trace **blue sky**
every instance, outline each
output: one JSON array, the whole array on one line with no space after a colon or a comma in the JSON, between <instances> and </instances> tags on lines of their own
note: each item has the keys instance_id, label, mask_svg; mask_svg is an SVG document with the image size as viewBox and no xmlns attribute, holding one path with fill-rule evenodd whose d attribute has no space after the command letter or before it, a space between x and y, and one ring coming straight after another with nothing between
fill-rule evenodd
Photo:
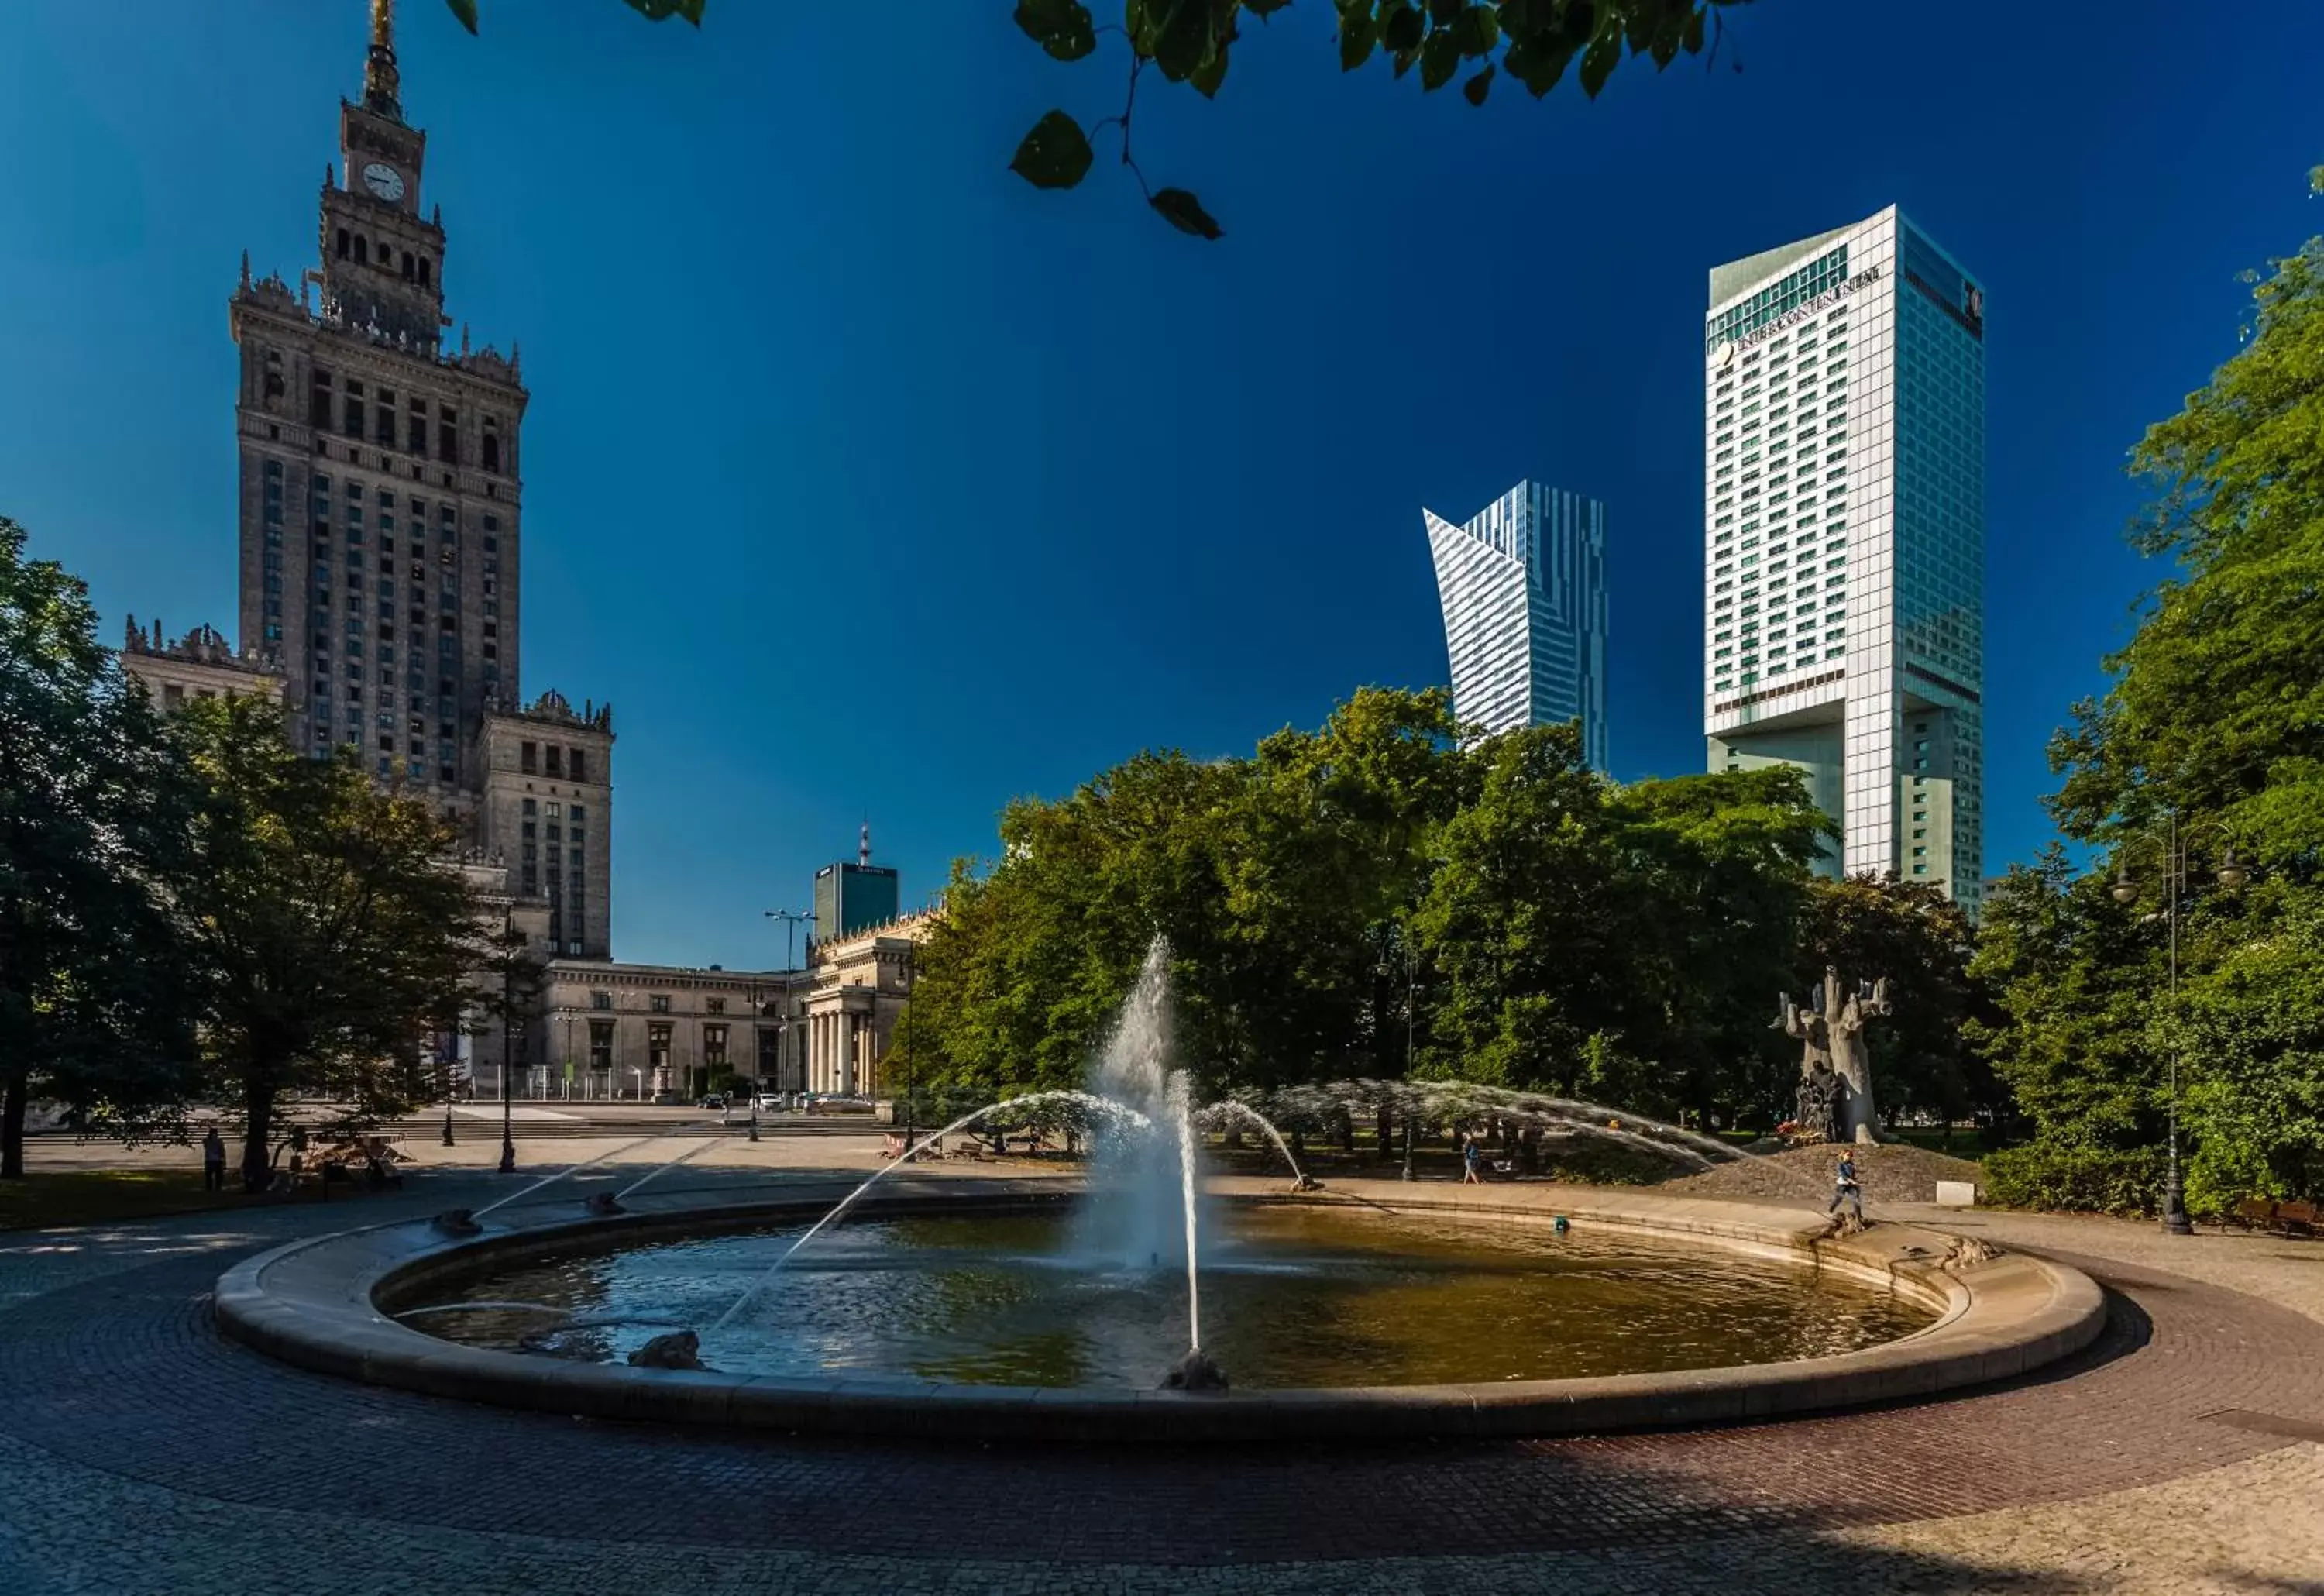
<instances>
[{"instance_id":1,"label":"blue sky","mask_svg":"<svg viewBox=\"0 0 2324 1596\"><path fill-rule=\"evenodd\" d=\"M451 311L485 342L521 341L532 401L526 426L523 684L616 706L615 954L733 966L779 961L762 909L805 906L813 867L852 852L862 818L918 903L1014 794L1054 794L1141 746L1233 752L1369 683L1425 686L1446 672L1420 506L1462 519L1526 475L1609 502L1613 764L1623 778L1700 770L1700 320L1710 265L1900 203L1988 288L1988 869L2045 841L2043 747L2152 579L2119 540L2138 499L2124 451L2234 349L2247 292L2236 275L2324 227L2302 177L2324 148L2305 0L2255 5L2211 23L2174 4L1970 10L1761 0L1730 33L1746 70L1624 66L1599 102L1499 92L1482 112L1374 68L1342 77L1322 0L1250 25L1217 103L1157 82L1140 93L1137 148L1150 179L1195 188L1228 232L1208 246L1169 231L1103 156L1081 191L1038 195L1003 170L1019 135L1052 104L1093 121L1120 103L1119 42L1074 67L1048 62L992 0L856 8L711 0L705 29L642 23L614 0L483 0L484 36L468 38L437 0L405 0L399 42L407 115L430 135L424 200L443 207ZM361 0L120 1L91 6L0 5L0 508L90 582L105 615L234 623L231 292L241 253L291 279L315 254L315 194L363 58Z\"/></svg>"}]
</instances>

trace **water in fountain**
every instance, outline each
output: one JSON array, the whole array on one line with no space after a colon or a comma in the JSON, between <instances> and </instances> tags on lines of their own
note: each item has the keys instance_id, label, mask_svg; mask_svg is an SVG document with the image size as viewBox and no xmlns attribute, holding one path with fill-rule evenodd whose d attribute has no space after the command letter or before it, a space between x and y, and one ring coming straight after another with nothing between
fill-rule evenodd
<instances>
[{"instance_id":1,"label":"water in fountain","mask_svg":"<svg viewBox=\"0 0 2324 1596\"><path fill-rule=\"evenodd\" d=\"M1071 1251L1083 1267L1096 1271L1174 1268L1192 1263L1184 1250L1193 1227L1185 1222L1185 1155L1176 1134L1114 1135L1101 1139L1092 1151L1088 1195L1076 1218ZM1091 1090L1132 1110L1151 1125L1175 1127L1183 1110L1173 1102L1167 1063L1168 1040L1167 945L1158 936L1150 946L1115 1026L1091 1068Z\"/></svg>"},{"instance_id":2,"label":"water in fountain","mask_svg":"<svg viewBox=\"0 0 2324 1596\"><path fill-rule=\"evenodd\" d=\"M1171 1112L1177 1131L1188 1299L1189 1356L1201 1352L1198 1265L1198 1216L1195 1133L1189 1104L1191 1095L1187 1075L1180 1072L1172 1076L1169 1092Z\"/></svg>"},{"instance_id":3,"label":"water in fountain","mask_svg":"<svg viewBox=\"0 0 2324 1596\"><path fill-rule=\"evenodd\" d=\"M1205 1129L1222 1119L1239 1118L1253 1123L1270 1139L1289 1167L1296 1186L1307 1190L1306 1176L1286 1139L1272 1121L1250 1105L1235 1099L1223 1099L1200 1111L1194 1117L1196 1126Z\"/></svg>"},{"instance_id":4,"label":"water in fountain","mask_svg":"<svg viewBox=\"0 0 2324 1596\"><path fill-rule=\"evenodd\" d=\"M1149 1116L1132 1107L1090 1093L1062 1089L1031 1093L991 1103L965 1114L926 1136L860 1184L795 1241L709 1326L712 1333L724 1329L787 1262L819 1233L844 1214L864 1194L904 1165L916 1161L920 1152L945 1137L955 1133L1001 1110L1020 1110L1047 1102L1069 1102L1100 1116L1118 1117L1149 1130L1153 1122Z\"/></svg>"},{"instance_id":5,"label":"water in fountain","mask_svg":"<svg viewBox=\"0 0 2324 1596\"><path fill-rule=\"evenodd\" d=\"M1462 1081L1387 1081L1358 1079L1285 1089L1274 1098L1283 1118L1296 1114L1322 1118L1326 1112L1386 1106L1405 1118L1425 1114L1512 1120L1560 1136L1584 1136L1631 1146L1674 1159L1695 1171L1761 1157L1731 1143L1633 1112L1579 1100ZM1820 1195L1827 1189L1821 1176L1790 1165L1769 1161L1767 1167Z\"/></svg>"},{"instance_id":6,"label":"water in fountain","mask_svg":"<svg viewBox=\"0 0 2324 1596\"><path fill-rule=\"evenodd\" d=\"M675 1158L628 1185L613 1194L613 1201L617 1203L666 1173L718 1144L717 1139L706 1138Z\"/></svg>"},{"instance_id":7,"label":"water in fountain","mask_svg":"<svg viewBox=\"0 0 2324 1596\"><path fill-rule=\"evenodd\" d=\"M609 1150L583 1162L569 1166L475 1211L471 1217L477 1220L501 1207L512 1204L558 1181L583 1171L657 1139L649 1135Z\"/></svg>"}]
</instances>

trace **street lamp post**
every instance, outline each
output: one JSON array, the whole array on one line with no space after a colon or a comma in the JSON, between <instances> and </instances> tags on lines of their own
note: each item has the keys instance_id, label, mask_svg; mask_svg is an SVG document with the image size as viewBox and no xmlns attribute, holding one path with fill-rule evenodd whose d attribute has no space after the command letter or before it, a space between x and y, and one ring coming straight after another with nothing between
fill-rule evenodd
<instances>
[{"instance_id":1,"label":"street lamp post","mask_svg":"<svg viewBox=\"0 0 2324 1596\"><path fill-rule=\"evenodd\" d=\"M781 1038L781 1052L786 1066L791 1056L792 1008L794 979L797 973L795 955L795 938L798 927L802 925L814 926L818 920L813 911L769 910L764 912L764 918L782 922L786 927L786 955ZM804 1090L805 1081L802 1070L801 1085Z\"/></svg>"},{"instance_id":2,"label":"street lamp post","mask_svg":"<svg viewBox=\"0 0 2324 1596\"><path fill-rule=\"evenodd\" d=\"M1415 1037L1415 1012L1416 1005L1416 964L1414 950L1407 937L1405 947L1407 982L1406 1078L1409 1082L1414 1058ZM1405 1142L1401 1179L1408 1183L1415 1179L1414 1166L1416 1115L1413 1102L1408 1100L1406 1105Z\"/></svg>"},{"instance_id":3,"label":"street lamp post","mask_svg":"<svg viewBox=\"0 0 2324 1596\"><path fill-rule=\"evenodd\" d=\"M513 1144L510 1087L513 1035L520 1022L513 1010L515 966L514 949L509 946L514 936L512 914L504 917L503 956L503 981L502 1001L503 1056L500 1075L500 1092L503 1107L503 1140L498 1168L502 1174L513 1173L516 1166Z\"/></svg>"},{"instance_id":4,"label":"street lamp post","mask_svg":"<svg viewBox=\"0 0 2324 1596\"><path fill-rule=\"evenodd\" d=\"M2169 812L2165 834L2145 833L2143 840L2165 847L2163 881L2168 938L2168 990L2175 1014L2179 964L2179 903L2189 884L2189 858L2175 805ZM2172 1036L2167 1058L2167 1164L2160 1228L2168 1234L2191 1235L2193 1227L2185 1211L2179 1130L2179 1040ZM2243 884L2249 873L2228 845L2215 875L2219 884L2232 890ZM2117 902L2128 905L2135 900L2139 890L2125 863L2119 866L2110 892Z\"/></svg>"},{"instance_id":5,"label":"street lamp post","mask_svg":"<svg viewBox=\"0 0 2324 1596\"><path fill-rule=\"evenodd\" d=\"M448 1148L456 1145L454 1135L454 1106L453 1102L454 1083L453 1067L457 1047L457 1033L456 1029L451 1052L447 1053L439 1041L437 1049L438 1064L443 1075L445 1093L445 1115L442 1134L442 1145Z\"/></svg>"}]
</instances>

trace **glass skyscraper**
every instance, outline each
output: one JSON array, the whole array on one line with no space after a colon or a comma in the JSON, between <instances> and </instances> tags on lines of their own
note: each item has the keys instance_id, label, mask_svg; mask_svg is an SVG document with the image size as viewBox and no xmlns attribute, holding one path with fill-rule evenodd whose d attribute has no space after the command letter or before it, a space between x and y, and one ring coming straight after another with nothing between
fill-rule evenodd
<instances>
[{"instance_id":1,"label":"glass skyscraper","mask_svg":"<svg viewBox=\"0 0 2324 1596\"><path fill-rule=\"evenodd\" d=\"M1892 207L1868 219L1713 269L1705 322L1705 730L1712 770L1783 762L1800 767L1843 835L1827 872L1889 873L1941 886L1975 914L1982 898L1982 623L1984 507L1983 290L1957 263Z\"/></svg>"},{"instance_id":2,"label":"glass skyscraper","mask_svg":"<svg viewBox=\"0 0 2324 1596\"><path fill-rule=\"evenodd\" d=\"M1601 772L1609 767L1605 692L1608 608L1604 573L1604 506L1595 500L1527 481L1458 527L1424 509L1444 621L1456 715L1489 732L1579 719L1586 761Z\"/></svg>"}]
</instances>

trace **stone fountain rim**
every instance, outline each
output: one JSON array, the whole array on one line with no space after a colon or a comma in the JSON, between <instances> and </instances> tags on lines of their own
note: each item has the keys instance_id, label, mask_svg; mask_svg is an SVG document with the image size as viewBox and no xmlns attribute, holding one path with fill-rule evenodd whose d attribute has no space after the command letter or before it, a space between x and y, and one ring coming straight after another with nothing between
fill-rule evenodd
<instances>
[{"instance_id":1,"label":"stone fountain rim","mask_svg":"<svg viewBox=\"0 0 2324 1596\"><path fill-rule=\"evenodd\" d=\"M2107 1309L2098 1286L2068 1266L2019 1252L1955 1270L1943 1263L1953 1237L1918 1226L1884 1222L1852 1239L1824 1239L1822 1217L1802 1208L1660 1195L1650 1191L1528 1184L1468 1186L1341 1180L1321 1194L1291 1197L1278 1181L1222 1177L1205 1189L1241 1202L1308 1202L1537 1223L1563 1214L1577 1223L1663 1234L1723 1250L1798 1261L1890 1287L1938 1311L1937 1322L1901 1339L1836 1356L1700 1370L1553 1380L1283 1389L1204 1395L1121 1388L1006 1388L923 1380L770 1377L576 1363L459 1345L408 1327L382 1312L433 1278L594 1239L732 1230L823 1213L832 1199L798 1187L738 1204L721 1194L666 1194L616 1217L576 1217L572 1197L504 1208L475 1237L447 1237L427 1220L397 1222L291 1242L242 1261L219 1278L213 1301L217 1323L228 1338L304 1369L413 1392L577 1416L929 1440L1028 1440L1141 1444L1540 1436L1764 1420L1909 1399L2013 1378L2083 1350L2103 1331ZM863 1216L1033 1208L1071 1200L1077 1180L928 1179L863 1199Z\"/></svg>"}]
</instances>

